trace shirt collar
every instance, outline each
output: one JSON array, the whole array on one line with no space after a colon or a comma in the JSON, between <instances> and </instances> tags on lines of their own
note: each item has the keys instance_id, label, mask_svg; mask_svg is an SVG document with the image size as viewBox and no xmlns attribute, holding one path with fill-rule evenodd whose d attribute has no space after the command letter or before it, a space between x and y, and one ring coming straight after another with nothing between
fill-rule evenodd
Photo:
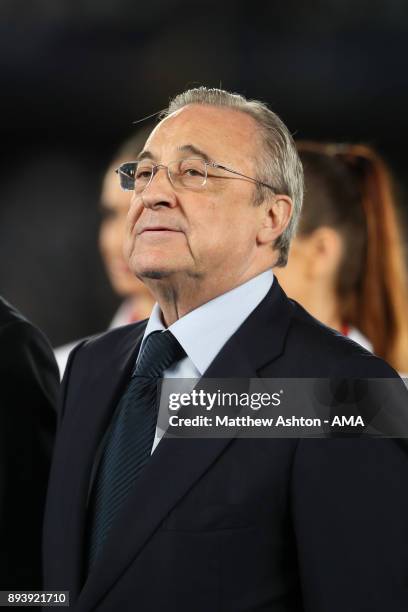
<instances>
[{"instance_id":1,"label":"shirt collar","mask_svg":"<svg viewBox=\"0 0 408 612\"><path fill-rule=\"evenodd\" d=\"M272 286L274 276L272 270L267 270L246 282L198 307L176 321L168 328L176 338L201 375L205 372L219 351L266 295ZM167 329L163 324L159 305L155 303L143 336L142 346L149 335L156 331L163 331Z\"/></svg>"}]
</instances>

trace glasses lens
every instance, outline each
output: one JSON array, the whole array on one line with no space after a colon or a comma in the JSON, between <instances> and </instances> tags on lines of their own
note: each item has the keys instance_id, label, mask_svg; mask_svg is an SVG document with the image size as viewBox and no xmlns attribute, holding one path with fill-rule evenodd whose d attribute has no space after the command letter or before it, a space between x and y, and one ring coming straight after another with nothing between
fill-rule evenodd
<instances>
[{"instance_id":1,"label":"glasses lens","mask_svg":"<svg viewBox=\"0 0 408 612\"><path fill-rule=\"evenodd\" d=\"M206 163L201 158L188 158L173 163L169 165L169 170L173 183L181 185L187 188L200 188L205 184L206 178Z\"/></svg>"},{"instance_id":2,"label":"glasses lens","mask_svg":"<svg viewBox=\"0 0 408 612\"><path fill-rule=\"evenodd\" d=\"M134 189L135 172L136 164L135 162L129 162L123 164L119 167L117 171L119 178L120 182L120 186L123 190L128 191L133 191Z\"/></svg>"},{"instance_id":3,"label":"glasses lens","mask_svg":"<svg viewBox=\"0 0 408 612\"><path fill-rule=\"evenodd\" d=\"M141 193L149 183L151 179L154 167L152 162L148 161L141 161L136 164L135 175L135 183L134 188L136 193Z\"/></svg>"}]
</instances>

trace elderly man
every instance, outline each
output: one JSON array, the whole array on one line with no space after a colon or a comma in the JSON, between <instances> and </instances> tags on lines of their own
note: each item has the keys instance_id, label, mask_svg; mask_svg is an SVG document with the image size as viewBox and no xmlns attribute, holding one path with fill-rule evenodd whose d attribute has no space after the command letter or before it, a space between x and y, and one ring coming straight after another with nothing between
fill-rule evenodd
<instances>
[{"instance_id":1,"label":"elderly man","mask_svg":"<svg viewBox=\"0 0 408 612\"><path fill-rule=\"evenodd\" d=\"M231 438L187 439L160 435L156 427L156 378L198 378L252 378L336 376L387 377L396 375L385 363L318 323L282 292L271 268L285 264L302 201L302 169L290 134L279 118L264 105L221 90L197 88L176 96L137 159L117 169L123 187L133 191L125 248L130 268L151 290L157 301L148 322L134 324L82 342L72 353L66 370L58 440L51 476L45 526L45 571L47 588L70 590L73 611L263 611L359 612L407 609L408 548L406 544L408 506L406 453L392 440L346 439L255 439Z\"/></svg>"}]
</instances>

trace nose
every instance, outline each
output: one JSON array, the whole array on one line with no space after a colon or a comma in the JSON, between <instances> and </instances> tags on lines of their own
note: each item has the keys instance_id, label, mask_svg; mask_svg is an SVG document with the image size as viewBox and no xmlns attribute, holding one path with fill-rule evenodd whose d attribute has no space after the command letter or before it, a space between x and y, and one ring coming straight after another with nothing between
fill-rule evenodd
<instances>
[{"instance_id":1,"label":"nose","mask_svg":"<svg viewBox=\"0 0 408 612\"><path fill-rule=\"evenodd\" d=\"M151 209L156 209L160 207L166 207L171 208L177 205L177 197L172 184L170 181L167 168L164 166L158 166L150 182L141 194L141 198L144 206Z\"/></svg>"}]
</instances>

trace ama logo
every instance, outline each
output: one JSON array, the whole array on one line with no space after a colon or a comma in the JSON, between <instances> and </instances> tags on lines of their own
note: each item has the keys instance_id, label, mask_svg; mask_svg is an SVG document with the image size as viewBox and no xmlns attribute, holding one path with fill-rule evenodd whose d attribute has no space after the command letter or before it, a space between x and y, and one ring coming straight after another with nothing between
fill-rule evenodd
<instances>
[{"instance_id":1,"label":"ama logo","mask_svg":"<svg viewBox=\"0 0 408 612\"><path fill-rule=\"evenodd\" d=\"M349 416L343 415L341 416L334 416L331 422L331 426L350 427L365 426L362 416Z\"/></svg>"}]
</instances>

